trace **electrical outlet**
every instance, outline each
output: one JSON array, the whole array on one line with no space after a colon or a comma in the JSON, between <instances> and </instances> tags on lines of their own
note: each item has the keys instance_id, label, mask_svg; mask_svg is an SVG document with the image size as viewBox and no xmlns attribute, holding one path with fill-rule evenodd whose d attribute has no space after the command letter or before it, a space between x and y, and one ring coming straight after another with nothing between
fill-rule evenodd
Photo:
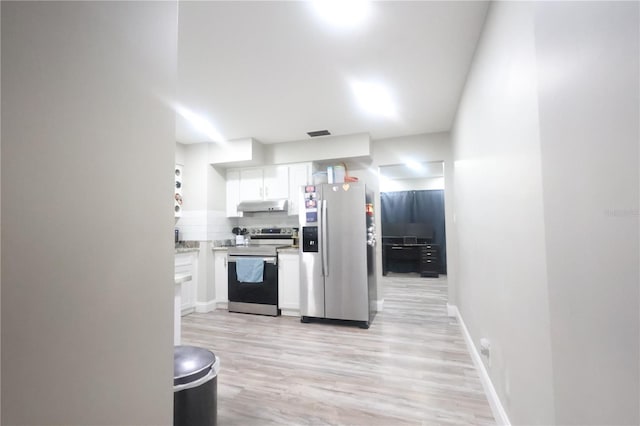
<instances>
[{"instance_id":1,"label":"electrical outlet","mask_svg":"<svg viewBox=\"0 0 640 426\"><path fill-rule=\"evenodd\" d=\"M480 341L480 353L486 357L487 359L487 363L488 367L491 367L491 345L489 339L485 338L481 338Z\"/></svg>"}]
</instances>

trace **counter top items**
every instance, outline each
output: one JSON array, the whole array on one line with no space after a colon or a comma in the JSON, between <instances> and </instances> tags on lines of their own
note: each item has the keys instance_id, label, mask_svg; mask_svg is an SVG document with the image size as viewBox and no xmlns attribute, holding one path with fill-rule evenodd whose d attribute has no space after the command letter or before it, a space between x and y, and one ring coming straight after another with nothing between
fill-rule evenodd
<instances>
[{"instance_id":1,"label":"counter top items","mask_svg":"<svg viewBox=\"0 0 640 426\"><path fill-rule=\"evenodd\" d=\"M233 227L232 232L236 237L235 236L235 241L236 245L244 245L248 243L247 239L245 236L248 232L246 228Z\"/></svg>"}]
</instances>

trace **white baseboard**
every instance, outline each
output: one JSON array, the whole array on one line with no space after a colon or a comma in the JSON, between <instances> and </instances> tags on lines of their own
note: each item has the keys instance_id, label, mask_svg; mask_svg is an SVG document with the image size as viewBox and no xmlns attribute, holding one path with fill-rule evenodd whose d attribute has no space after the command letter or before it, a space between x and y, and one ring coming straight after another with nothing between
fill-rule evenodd
<instances>
[{"instance_id":1,"label":"white baseboard","mask_svg":"<svg viewBox=\"0 0 640 426\"><path fill-rule=\"evenodd\" d=\"M223 300L225 301L216 301L215 304L215 309L229 310L228 309L228 300Z\"/></svg>"},{"instance_id":2,"label":"white baseboard","mask_svg":"<svg viewBox=\"0 0 640 426\"><path fill-rule=\"evenodd\" d=\"M376 300L376 311L379 312L383 311L384 299L379 299L381 300Z\"/></svg>"},{"instance_id":3,"label":"white baseboard","mask_svg":"<svg viewBox=\"0 0 640 426\"><path fill-rule=\"evenodd\" d=\"M196 311L194 307L189 307L187 308L182 308L181 310L181 314L179 315L184 316L190 314Z\"/></svg>"},{"instance_id":4,"label":"white baseboard","mask_svg":"<svg viewBox=\"0 0 640 426\"><path fill-rule=\"evenodd\" d=\"M215 300L211 300L207 302L196 302L195 311L195 312L200 313L207 313L212 311L215 310L216 306L216 302Z\"/></svg>"},{"instance_id":5,"label":"white baseboard","mask_svg":"<svg viewBox=\"0 0 640 426\"><path fill-rule=\"evenodd\" d=\"M458 311L456 306L455 305L451 305L448 303L446 304L447 310L447 316L450 317L457 317L457 313Z\"/></svg>"},{"instance_id":6,"label":"white baseboard","mask_svg":"<svg viewBox=\"0 0 640 426\"><path fill-rule=\"evenodd\" d=\"M481 382L489 403L497 425L502 426L512 426L504 409L482 360L476 348L460 313L456 306L447 304L448 315L453 316L457 318L470 355L475 366L479 374Z\"/></svg>"},{"instance_id":7,"label":"white baseboard","mask_svg":"<svg viewBox=\"0 0 640 426\"><path fill-rule=\"evenodd\" d=\"M300 317L301 316L300 311L300 309L288 308L281 307L280 309L281 311L281 315L284 316Z\"/></svg>"}]
</instances>

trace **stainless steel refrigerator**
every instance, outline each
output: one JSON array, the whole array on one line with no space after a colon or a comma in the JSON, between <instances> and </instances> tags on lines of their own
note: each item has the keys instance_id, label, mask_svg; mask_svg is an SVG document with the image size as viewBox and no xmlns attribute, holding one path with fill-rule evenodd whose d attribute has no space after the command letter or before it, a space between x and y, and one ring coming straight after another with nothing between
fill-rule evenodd
<instances>
[{"instance_id":1,"label":"stainless steel refrigerator","mask_svg":"<svg viewBox=\"0 0 640 426\"><path fill-rule=\"evenodd\" d=\"M301 237L300 252L301 257L300 272L301 285L300 290L300 302L302 322L307 322L313 319L325 319L355 321L363 328L368 328L376 313L376 281L375 252L376 238L373 203L375 195L362 183L336 183L304 186L302 190L299 216Z\"/></svg>"}]
</instances>

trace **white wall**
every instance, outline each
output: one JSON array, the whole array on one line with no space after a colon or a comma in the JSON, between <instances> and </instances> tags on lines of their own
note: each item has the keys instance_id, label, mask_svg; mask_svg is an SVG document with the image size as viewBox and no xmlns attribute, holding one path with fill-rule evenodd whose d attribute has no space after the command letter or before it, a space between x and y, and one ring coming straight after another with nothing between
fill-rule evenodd
<instances>
[{"instance_id":1,"label":"white wall","mask_svg":"<svg viewBox=\"0 0 640 426\"><path fill-rule=\"evenodd\" d=\"M180 228L181 240L208 241L232 238L231 230L232 226L231 222L226 216L226 194L225 174L224 170L212 167L209 163L209 147L207 143L190 144L186 145L177 143L181 148L184 166L183 175L183 204L182 215L176 222L176 227Z\"/></svg>"},{"instance_id":2,"label":"white wall","mask_svg":"<svg viewBox=\"0 0 640 426\"><path fill-rule=\"evenodd\" d=\"M383 192L408 191L415 190L441 190L445 189L445 181L444 177L436 177L434 178L423 178L401 179L381 179L380 186L380 191Z\"/></svg>"},{"instance_id":3,"label":"white wall","mask_svg":"<svg viewBox=\"0 0 640 426\"><path fill-rule=\"evenodd\" d=\"M160 100L174 97L176 62L177 10L175 2L54 2L2 2L2 259L2 424L20 425L49 424L85 425L98 424L170 424L172 420L173 325L172 172L174 161L174 113Z\"/></svg>"},{"instance_id":4,"label":"white wall","mask_svg":"<svg viewBox=\"0 0 640 426\"><path fill-rule=\"evenodd\" d=\"M546 233L546 245L557 424L639 424L639 291L639 170L638 155L640 110L639 61L640 46L639 2L580 2L574 3L542 2L536 5L535 18L536 51L538 63L540 126Z\"/></svg>"},{"instance_id":5,"label":"white wall","mask_svg":"<svg viewBox=\"0 0 640 426\"><path fill-rule=\"evenodd\" d=\"M553 424L554 414L548 297L546 277L545 235L539 138L533 3L495 2L490 7L484 29L459 107L453 131L455 167L455 209L458 244L458 307L477 347L482 336L491 340L491 367L487 365L491 379L513 424Z\"/></svg>"},{"instance_id":6,"label":"white wall","mask_svg":"<svg viewBox=\"0 0 640 426\"><path fill-rule=\"evenodd\" d=\"M638 153L638 3L590 2L493 2L461 102L453 131L455 166L455 202L458 243L458 305L476 345L482 336L491 339L491 365L487 367L495 388L513 424L639 424L638 273Z\"/></svg>"},{"instance_id":7,"label":"white wall","mask_svg":"<svg viewBox=\"0 0 640 426\"><path fill-rule=\"evenodd\" d=\"M1 389L2 377L1 373L2 369L1 361L0 362L0 425L2 422L2 396ZM2 316L2 312L1 308L2 304L2 300L1 296L2 292L2 281L1 279L2 271L0 266L0 330L2 329L2 325L1 320ZM2 223L1 214L2 209L1 184L1 165L0 168L0 224ZM0 7L0 35L1 33L1 27L2 7ZM1 154L2 150L1 145L1 131L0 134L0 166L1 164ZM0 337L0 360L1 360L2 348L2 340ZM0 243L2 236L2 228L0 225ZM1 74L1 66L0 69L0 82L2 81ZM0 104L0 117L2 117L1 110L1 101ZM0 100L1 98L1 82L0 84ZM0 245L0 260L1 258L1 244ZM0 50L0 59L1 57L1 48ZM1 42L1 36L0 39Z\"/></svg>"},{"instance_id":8,"label":"white wall","mask_svg":"<svg viewBox=\"0 0 640 426\"><path fill-rule=\"evenodd\" d=\"M207 241L207 193L208 186L207 173L207 144L197 144L183 145L183 150L184 160L182 188L183 199L182 214L175 225L180 229L181 240L190 241Z\"/></svg>"},{"instance_id":9,"label":"white wall","mask_svg":"<svg viewBox=\"0 0 640 426\"><path fill-rule=\"evenodd\" d=\"M205 312L209 310L215 298L214 269L214 260L211 248L214 240L223 240L232 238L232 223L226 216L226 195L225 172L215 168L209 164L209 144L205 143L191 144L177 144L180 149L176 153L176 162L181 156L183 161L183 208L181 217L176 220L175 225L180 231L182 241L200 241L200 248L198 262L198 287L196 293L196 310Z\"/></svg>"},{"instance_id":10,"label":"white wall","mask_svg":"<svg viewBox=\"0 0 640 426\"><path fill-rule=\"evenodd\" d=\"M183 165L185 164L186 152L187 146L184 144L177 142L176 142L175 163L178 164Z\"/></svg>"}]
</instances>

